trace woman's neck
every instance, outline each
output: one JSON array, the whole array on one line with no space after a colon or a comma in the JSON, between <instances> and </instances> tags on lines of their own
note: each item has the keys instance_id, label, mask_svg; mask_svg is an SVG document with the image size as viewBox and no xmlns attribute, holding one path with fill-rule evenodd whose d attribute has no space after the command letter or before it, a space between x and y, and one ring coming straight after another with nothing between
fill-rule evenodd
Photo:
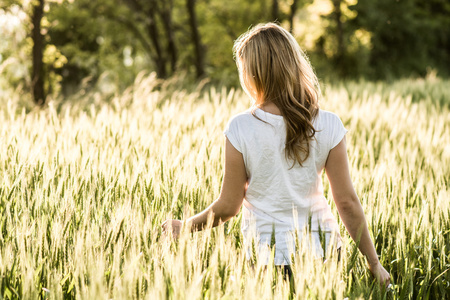
<instances>
[{"instance_id":1,"label":"woman's neck","mask_svg":"<svg viewBox=\"0 0 450 300\"><path fill-rule=\"evenodd\" d=\"M259 106L260 109L268 113L270 113L276 115L282 115L280 110L279 109L274 103L270 102L268 103L266 103Z\"/></svg>"}]
</instances>

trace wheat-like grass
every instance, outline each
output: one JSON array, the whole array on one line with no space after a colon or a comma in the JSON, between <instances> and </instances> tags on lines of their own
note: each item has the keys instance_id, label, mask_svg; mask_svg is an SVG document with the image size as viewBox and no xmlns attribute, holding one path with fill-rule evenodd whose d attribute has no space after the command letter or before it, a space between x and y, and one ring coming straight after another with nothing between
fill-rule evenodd
<instances>
[{"instance_id":1,"label":"wheat-like grass","mask_svg":"<svg viewBox=\"0 0 450 300\"><path fill-rule=\"evenodd\" d=\"M313 259L305 253L297 256L294 266L294 296L288 283L274 267L247 263L242 249L239 216L213 230L194 234L185 233L178 242L161 236L160 224L165 218L190 216L204 208L218 196L222 179L223 129L231 116L247 108L250 100L240 91L221 88L195 89L189 92L157 81L152 75L138 77L134 86L105 102L104 95L95 92L66 102L52 100L46 109L29 109L16 92L1 94L0 129L0 281L0 299L55 299L68 298L91 299L285 299L293 296L300 299L389 298L423 298L433 299L450 297L450 189L450 94L448 81L438 79L398 81L392 84L344 82L326 87L321 107L339 114L348 130L347 140L352 176L382 263L391 272L394 289L386 295L373 283L363 259L341 225L346 246L341 263L331 256L325 263ZM325 192L336 215L327 183Z\"/></svg>"}]
</instances>

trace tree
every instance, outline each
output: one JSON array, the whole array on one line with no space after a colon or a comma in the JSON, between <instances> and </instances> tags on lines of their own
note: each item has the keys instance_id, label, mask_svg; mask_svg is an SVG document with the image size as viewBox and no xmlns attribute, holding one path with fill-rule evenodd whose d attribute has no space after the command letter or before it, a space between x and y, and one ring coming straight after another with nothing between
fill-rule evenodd
<instances>
[{"instance_id":1,"label":"tree","mask_svg":"<svg viewBox=\"0 0 450 300\"><path fill-rule=\"evenodd\" d=\"M332 58L332 62L337 72L341 76L348 76L350 72L348 68L349 68L349 63L348 58L346 54L345 35L344 28L344 18L341 7L344 1L340 0L332 0L333 9L329 17L332 23L330 30L333 35L336 44L335 48L335 52Z\"/></svg>"},{"instance_id":2,"label":"tree","mask_svg":"<svg viewBox=\"0 0 450 300\"><path fill-rule=\"evenodd\" d=\"M289 22L290 26L290 31L292 34L294 27L294 19L297 9L298 0L292 0L292 4L290 6Z\"/></svg>"},{"instance_id":3,"label":"tree","mask_svg":"<svg viewBox=\"0 0 450 300\"><path fill-rule=\"evenodd\" d=\"M289 6L289 13L287 16L287 17L289 21L289 29L292 34L294 30L295 20L295 16L299 8L300 9L301 9L310 4L314 1L312 0L299 0L301 1L295 0L290 0L292 1L290 5Z\"/></svg>"},{"instance_id":4,"label":"tree","mask_svg":"<svg viewBox=\"0 0 450 300\"><path fill-rule=\"evenodd\" d=\"M36 0L28 2L17 0L4 0L1 2L0 9L5 11L14 10L13 7L17 8L26 14L27 18L26 24L22 24L25 29L26 27L27 36L31 37L32 46L31 53L26 52L31 64L31 78L30 82L31 88L31 92L34 102L39 105L45 105L46 94L45 90L46 78L45 66L43 60L43 56L45 45L44 37L41 31L41 22L44 16L44 8L45 0ZM9 56L14 55L13 53L9 53Z\"/></svg>"},{"instance_id":5,"label":"tree","mask_svg":"<svg viewBox=\"0 0 450 300\"><path fill-rule=\"evenodd\" d=\"M114 77L118 86L125 87L132 83L137 73L143 70L154 70L159 78L166 78L172 75L177 68L178 56L176 28L173 22L172 12L174 7L173 0L95 0L79 0L75 1L63 1L52 6L48 17L49 22L53 24L49 30L50 41L67 57L68 62L60 72L63 77L64 91L69 94L85 78L90 78L94 83L103 74Z\"/></svg>"},{"instance_id":6,"label":"tree","mask_svg":"<svg viewBox=\"0 0 450 300\"><path fill-rule=\"evenodd\" d=\"M359 0L355 5L348 7L358 13L357 17L351 21L354 28L362 28L371 33L371 46L369 64L373 77L381 78L417 75L424 76L427 71L427 67L432 67L448 74L449 57L450 47L450 23L449 19L450 7L448 1L440 0L421 1L415 0L402 1L380 0L376 1L366 0Z\"/></svg>"},{"instance_id":7,"label":"tree","mask_svg":"<svg viewBox=\"0 0 450 300\"><path fill-rule=\"evenodd\" d=\"M167 49L170 57L171 73L175 72L177 65L177 45L176 47L174 28L172 20L173 1L171 0L161 1L160 14L166 35L167 43Z\"/></svg>"},{"instance_id":8,"label":"tree","mask_svg":"<svg viewBox=\"0 0 450 300\"><path fill-rule=\"evenodd\" d=\"M197 79L203 77L205 73L204 68L204 48L202 44L200 35L198 30L198 26L196 14L195 9L195 0L186 0L186 6L188 11L189 19L189 24L191 29L192 41L194 45L195 51L195 63Z\"/></svg>"},{"instance_id":9,"label":"tree","mask_svg":"<svg viewBox=\"0 0 450 300\"><path fill-rule=\"evenodd\" d=\"M342 17L341 4L342 0L332 0L333 4L333 13L332 13L334 18L336 29L337 51L335 57L336 61L340 61L344 58L345 52L344 37L343 22Z\"/></svg>"},{"instance_id":10,"label":"tree","mask_svg":"<svg viewBox=\"0 0 450 300\"><path fill-rule=\"evenodd\" d=\"M43 17L44 0L37 0L33 5L31 19L33 27L32 28L32 34L31 34L33 42L32 55L32 74L31 78L33 99L36 104L41 105L45 104L44 78L43 50L44 46L44 39L41 33L41 21Z\"/></svg>"},{"instance_id":11,"label":"tree","mask_svg":"<svg viewBox=\"0 0 450 300\"><path fill-rule=\"evenodd\" d=\"M332 73L339 76L341 78L346 77L357 76L363 67L367 53L363 51L361 44L354 36L354 28L352 31L349 21L351 13L348 9L348 2L345 0L331 0L331 13L321 16L326 23L327 27L322 36L316 42L316 52L332 66Z\"/></svg>"},{"instance_id":12,"label":"tree","mask_svg":"<svg viewBox=\"0 0 450 300\"><path fill-rule=\"evenodd\" d=\"M155 55L149 55L151 56L156 67L156 71L159 78L166 78L167 76L166 64L168 63L161 44L160 31L157 25L156 13L161 11L158 8L158 0L140 1L142 0L122 0L134 13L139 18L137 18L145 28L146 36L141 33L139 27L131 21L118 18L121 22L127 23L149 52L152 46ZM145 39L150 38L151 47ZM166 30L171 28L166 26ZM171 42L170 46L174 46ZM170 32L169 36L172 36Z\"/></svg>"},{"instance_id":13,"label":"tree","mask_svg":"<svg viewBox=\"0 0 450 300\"><path fill-rule=\"evenodd\" d=\"M278 0L272 0L272 21L276 21L278 20L279 22L279 5Z\"/></svg>"}]
</instances>

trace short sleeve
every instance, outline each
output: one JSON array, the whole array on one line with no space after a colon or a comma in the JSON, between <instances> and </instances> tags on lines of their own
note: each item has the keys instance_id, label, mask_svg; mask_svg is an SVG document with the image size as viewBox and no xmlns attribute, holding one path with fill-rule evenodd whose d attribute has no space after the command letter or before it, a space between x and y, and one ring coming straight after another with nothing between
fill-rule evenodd
<instances>
[{"instance_id":1,"label":"short sleeve","mask_svg":"<svg viewBox=\"0 0 450 300\"><path fill-rule=\"evenodd\" d=\"M236 118L232 118L228 123L225 130L223 132L235 149L241 153L242 153L241 142L240 144L238 125Z\"/></svg>"},{"instance_id":2,"label":"short sleeve","mask_svg":"<svg viewBox=\"0 0 450 300\"><path fill-rule=\"evenodd\" d=\"M341 120L337 115L333 114L332 113L331 128L331 139L330 150L337 146L342 140L348 131L344 126Z\"/></svg>"}]
</instances>

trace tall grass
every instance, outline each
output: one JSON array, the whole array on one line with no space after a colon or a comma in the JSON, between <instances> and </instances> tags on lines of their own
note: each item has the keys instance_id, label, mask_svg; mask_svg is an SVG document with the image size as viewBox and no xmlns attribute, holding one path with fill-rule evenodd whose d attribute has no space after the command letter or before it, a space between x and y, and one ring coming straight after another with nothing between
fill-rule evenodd
<instances>
[{"instance_id":1,"label":"tall grass","mask_svg":"<svg viewBox=\"0 0 450 300\"><path fill-rule=\"evenodd\" d=\"M9 299L129 299L239 299L308 298L315 299L372 298L409 299L413 298L442 299L450 297L450 104L449 82L440 79L408 80L389 85L382 83L341 83L326 87L321 107L338 113L348 130L347 140L352 176L382 263L390 271L394 285L393 291L382 292L373 281L360 254L340 223L346 246L340 264L331 256L325 264L306 255L298 255L295 261L293 287L274 267L247 263L242 249L239 216L212 230L194 234L185 233L178 242L161 236L160 223L168 217L180 218L194 214L207 206L218 196L222 180L223 130L229 117L248 108L249 101L241 91L214 88L186 90L176 89L176 85L163 86L151 76L140 76L133 87L105 102L102 94L93 92L65 102L51 101L46 109L31 109L17 92L1 94L0 203L0 298ZM336 216L338 216L326 183L325 192Z\"/></svg>"}]
</instances>

